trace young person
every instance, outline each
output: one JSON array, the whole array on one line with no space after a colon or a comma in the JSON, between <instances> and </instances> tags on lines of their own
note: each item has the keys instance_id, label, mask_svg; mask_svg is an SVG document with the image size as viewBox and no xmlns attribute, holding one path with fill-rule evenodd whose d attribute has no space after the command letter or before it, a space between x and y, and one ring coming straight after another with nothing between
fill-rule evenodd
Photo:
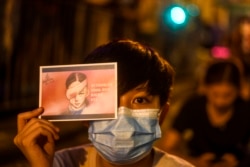
<instances>
[{"instance_id":1,"label":"young person","mask_svg":"<svg viewBox=\"0 0 250 167\"><path fill-rule=\"evenodd\" d=\"M168 107L168 100L173 81L174 71L168 62L158 55L158 53L151 48L130 40L117 40L101 46L97 48L85 58L84 63L93 63L114 62L118 62L118 118L113 120L89 121L89 138L92 144L84 145L55 152L54 143L59 137L58 133L59 129L50 122L46 120L35 118L43 112L43 108L39 108L28 112L22 113L18 115L18 133L14 140L15 143L20 149L26 157L31 165L37 167L58 166L67 167L72 166L95 167L136 167L140 166L147 167L191 167L192 165L184 160L164 152L157 148L153 147L153 142L161 136L160 124L164 118Z\"/></svg>"},{"instance_id":2,"label":"young person","mask_svg":"<svg viewBox=\"0 0 250 167\"><path fill-rule=\"evenodd\" d=\"M226 61L215 61L209 66L204 77L204 90L203 94L199 94L192 97L187 100L180 109L172 125L172 129L168 130L164 136L162 141L164 149L179 156L184 157L195 165L201 167L239 167L240 164L243 163L248 153L248 144L250 137L250 127L249 116L250 118L249 105L240 96L240 73L237 67L234 63L224 60Z\"/></svg>"},{"instance_id":3,"label":"young person","mask_svg":"<svg viewBox=\"0 0 250 167\"><path fill-rule=\"evenodd\" d=\"M239 17L233 25L230 32L229 36L228 45L231 53L231 57L238 65L242 71L243 76L242 81L242 97L247 100L250 101L250 50L250 17L246 15L244 15Z\"/></svg>"},{"instance_id":4,"label":"young person","mask_svg":"<svg viewBox=\"0 0 250 167\"><path fill-rule=\"evenodd\" d=\"M88 94L88 90L87 77L84 73L76 72L74 72L70 74L66 80L66 96L69 101L69 106L68 111L66 114L76 115L81 114L84 112L84 108L87 107L88 103L88 99L87 98Z\"/></svg>"}]
</instances>

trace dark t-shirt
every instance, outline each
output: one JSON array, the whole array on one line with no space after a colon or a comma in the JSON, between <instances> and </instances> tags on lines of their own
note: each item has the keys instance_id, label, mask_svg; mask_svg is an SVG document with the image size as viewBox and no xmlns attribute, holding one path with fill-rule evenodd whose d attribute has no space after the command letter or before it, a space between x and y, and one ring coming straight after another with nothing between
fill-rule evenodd
<instances>
[{"instance_id":1,"label":"dark t-shirt","mask_svg":"<svg viewBox=\"0 0 250 167\"><path fill-rule=\"evenodd\" d=\"M206 110L206 97L202 96L195 96L188 100L182 107L173 124L173 128L181 132L189 131L193 135L187 143L189 154L193 156L198 156L206 152L212 152L216 154L218 158L225 153L232 153L241 159L245 153L250 134L250 108L248 104L241 99L237 99L235 103L235 109L232 117L224 127L217 128L212 126L209 121Z\"/></svg>"}]
</instances>

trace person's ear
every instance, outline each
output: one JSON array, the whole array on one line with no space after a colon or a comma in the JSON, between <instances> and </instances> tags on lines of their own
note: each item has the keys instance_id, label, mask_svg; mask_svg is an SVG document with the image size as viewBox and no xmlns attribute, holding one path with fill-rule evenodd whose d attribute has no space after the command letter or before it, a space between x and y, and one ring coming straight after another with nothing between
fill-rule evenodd
<instances>
[{"instance_id":1,"label":"person's ear","mask_svg":"<svg viewBox=\"0 0 250 167\"><path fill-rule=\"evenodd\" d=\"M168 102L166 103L165 104L161 109L161 113L159 119L159 124L162 125L166 116L167 113L169 109L169 103Z\"/></svg>"}]
</instances>

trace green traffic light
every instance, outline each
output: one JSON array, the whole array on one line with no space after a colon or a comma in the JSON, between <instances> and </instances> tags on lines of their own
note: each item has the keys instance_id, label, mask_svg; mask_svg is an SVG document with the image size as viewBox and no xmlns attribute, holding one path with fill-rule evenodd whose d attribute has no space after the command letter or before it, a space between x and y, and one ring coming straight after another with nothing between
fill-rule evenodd
<instances>
[{"instance_id":1,"label":"green traffic light","mask_svg":"<svg viewBox=\"0 0 250 167\"><path fill-rule=\"evenodd\" d=\"M171 7L170 13L170 17L173 22L174 23L179 25L185 23L186 19L186 14L183 8L179 7L180 6L176 6L172 8Z\"/></svg>"}]
</instances>

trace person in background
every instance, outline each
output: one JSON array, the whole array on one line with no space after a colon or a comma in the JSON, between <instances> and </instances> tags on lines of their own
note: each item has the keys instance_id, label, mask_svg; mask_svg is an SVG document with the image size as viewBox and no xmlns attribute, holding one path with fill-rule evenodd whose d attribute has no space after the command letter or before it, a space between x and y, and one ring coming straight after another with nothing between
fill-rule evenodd
<instances>
[{"instance_id":1,"label":"person in background","mask_svg":"<svg viewBox=\"0 0 250 167\"><path fill-rule=\"evenodd\" d=\"M116 40L98 47L86 57L83 63L93 63L118 62L118 119L108 120L89 121L89 128L88 133L91 144L83 145L71 148L66 148L62 150L55 152L55 141L59 139L59 129L54 126L52 122L37 118L43 111L42 107L18 115L18 132L14 140L14 142L24 154L31 166L40 167L54 166L69 167L75 166L88 167L136 167L140 166L147 167L192 167L193 165L178 157L164 152L153 146L155 140L161 137L161 132L160 125L164 118L168 108L168 101L173 82L174 72L170 64L155 51L150 47L131 40Z\"/></svg>"},{"instance_id":2,"label":"person in background","mask_svg":"<svg viewBox=\"0 0 250 167\"><path fill-rule=\"evenodd\" d=\"M81 114L84 112L84 108L87 107L88 103L89 103L87 98L88 94L88 90L87 77L84 73L77 72L73 72L67 77L66 82L66 96L69 101L69 106L67 114L75 115L80 114Z\"/></svg>"},{"instance_id":3,"label":"person in background","mask_svg":"<svg viewBox=\"0 0 250 167\"><path fill-rule=\"evenodd\" d=\"M216 60L208 66L203 81L204 86L203 93L196 94L187 99L181 107L171 126L164 136L161 143L162 149L186 159L195 165L201 167L235 167L243 163L248 153L248 146L250 134L250 119L249 104L240 97L240 73L237 66L233 62L225 60Z\"/></svg>"},{"instance_id":4,"label":"person in background","mask_svg":"<svg viewBox=\"0 0 250 167\"><path fill-rule=\"evenodd\" d=\"M236 64L237 63L241 70L243 75L242 90L242 94L243 98L250 101L250 16L242 16L237 19L228 36L228 46L230 50L231 54L231 58L235 60Z\"/></svg>"}]
</instances>

